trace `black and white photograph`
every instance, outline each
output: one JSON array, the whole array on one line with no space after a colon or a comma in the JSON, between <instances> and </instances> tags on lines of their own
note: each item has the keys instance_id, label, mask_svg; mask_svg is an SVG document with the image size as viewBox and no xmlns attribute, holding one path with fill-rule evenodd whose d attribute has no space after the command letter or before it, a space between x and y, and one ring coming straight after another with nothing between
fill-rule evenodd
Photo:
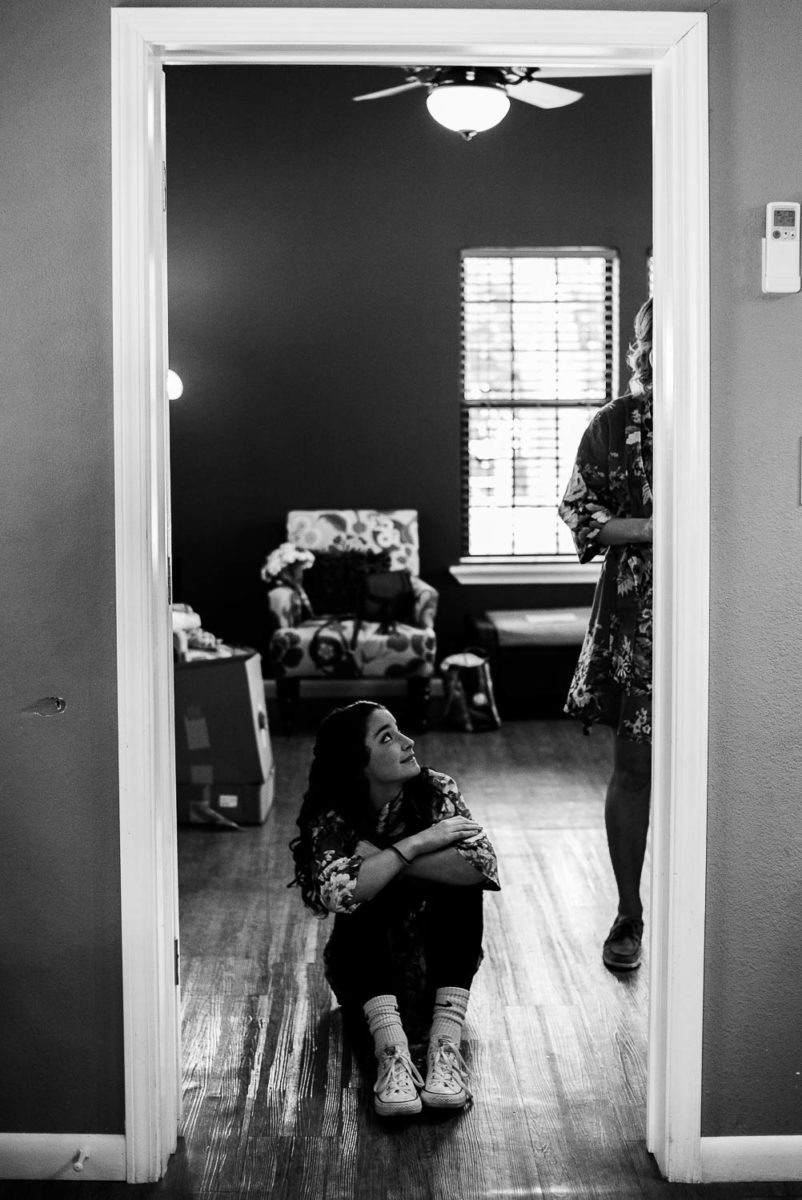
<instances>
[{"instance_id":1,"label":"black and white photograph","mask_svg":"<svg viewBox=\"0 0 802 1200\"><path fill-rule=\"evenodd\" d=\"M504 1200L761 1200L802 1196L802 737L802 395L800 6L796 0L575 0L412 7L130 3L125 0L9 0L0 6L3 270L4 630L2 797L0 1200Z\"/></svg>"}]
</instances>

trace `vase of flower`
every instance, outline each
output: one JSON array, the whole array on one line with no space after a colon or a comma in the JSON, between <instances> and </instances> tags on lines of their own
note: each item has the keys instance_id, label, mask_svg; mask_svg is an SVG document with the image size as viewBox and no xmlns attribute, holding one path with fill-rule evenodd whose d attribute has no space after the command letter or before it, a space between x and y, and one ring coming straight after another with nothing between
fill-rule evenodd
<instances>
[{"instance_id":1,"label":"vase of flower","mask_svg":"<svg viewBox=\"0 0 802 1200\"><path fill-rule=\"evenodd\" d=\"M278 619L280 626L292 627L313 614L311 606L303 586L303 572L315 562L313 553L290 542L284 542L269 553L261 570L261 577L268 587L271 609Z\"/></svg>"}]
</instances>

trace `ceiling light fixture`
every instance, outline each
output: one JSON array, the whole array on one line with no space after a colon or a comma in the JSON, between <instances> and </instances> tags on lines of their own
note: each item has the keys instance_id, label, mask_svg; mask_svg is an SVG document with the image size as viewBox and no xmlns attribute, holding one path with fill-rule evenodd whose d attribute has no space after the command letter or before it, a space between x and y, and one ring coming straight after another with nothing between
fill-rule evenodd
<instances>
[{"instance_id":1,"label":"ceiling light fixture","mask_svg":"<svg viewBox=\"0 0 802 1200\"><path fill-rule=\"evenodd\" d=\"M446 128L458 133L466 140L499 124L510 110L510 100L500 84L481 77L477 79L477 72L472 69L452 72L454 78L446 78L433 87L426 99L427 108L433 119Z\"/></svg>"},{"instance_id":2,"label":"ceiling light fixture","mask_svg":"<svg viewBox=\"0 0 802 1200\"><path fill-rule=\"evenodd\" d=\"M466 140L471 140L477 133L496 127L510 110L510 100L515 99L540 109L551 109L571 104L582 98L582 93L562 86L556 86L535 78L540 69L532 66L518 67L427 67L407 68L406 83L353 97L354 101L367 101L396 95L416 88L425 88L427 92L427 107L431 116L444 127L458 133Z\"/></svg>"}]
</instances>

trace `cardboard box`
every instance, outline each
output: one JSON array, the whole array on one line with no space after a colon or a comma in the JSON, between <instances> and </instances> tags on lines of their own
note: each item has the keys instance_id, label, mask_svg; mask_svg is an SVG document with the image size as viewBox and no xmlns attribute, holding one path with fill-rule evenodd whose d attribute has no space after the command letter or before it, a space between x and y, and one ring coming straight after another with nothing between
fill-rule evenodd
<instances>
[{"instance_id":1,"label":"cardboard box","mask_svg":"<svg viewBox=\"0 0 802 1200\"><path fill-rule=\"evenodd\" d=\"M251 652L236 656L174 664L176 776L178 783L200 785L218 782L256 784L268 780L273 762L259 653Z\"/></svg>"},{"instance_id":2,"label":"cardboard box","mask_svg":"<svg viewBox=\"0 0 802 1200\"><path fill-rule=\"evenodd\" d=\"M224 827L226 823L241 824L260 824L264 822L272 806L274 795L274 771L271 766L267 780L259 783L231 783L195 784L177 783L177 818L180 823L201 824Z\"/></svg>"}]
</instances>

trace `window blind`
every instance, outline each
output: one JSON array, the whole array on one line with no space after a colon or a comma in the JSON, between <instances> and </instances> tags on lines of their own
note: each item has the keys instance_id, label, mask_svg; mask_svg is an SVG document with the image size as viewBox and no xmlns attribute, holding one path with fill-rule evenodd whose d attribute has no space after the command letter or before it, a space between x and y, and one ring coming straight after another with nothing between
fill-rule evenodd
<instances>
[{"instance_id":1,"label":"window blind","mask_svg":"<svg viewBox=\"0 0 802 1200\"><path fill-rule=\"evenodd\" d=\"M618 261L614 250L535 249L465 251L462 257L463 311L463 409L462 432L463 500L463 554L485 556L561 557L574 555L570 534L557 516L557 507L566 486L581 434L595 408L616 395L617 289Z\"/></svg>"}]
</instances>

